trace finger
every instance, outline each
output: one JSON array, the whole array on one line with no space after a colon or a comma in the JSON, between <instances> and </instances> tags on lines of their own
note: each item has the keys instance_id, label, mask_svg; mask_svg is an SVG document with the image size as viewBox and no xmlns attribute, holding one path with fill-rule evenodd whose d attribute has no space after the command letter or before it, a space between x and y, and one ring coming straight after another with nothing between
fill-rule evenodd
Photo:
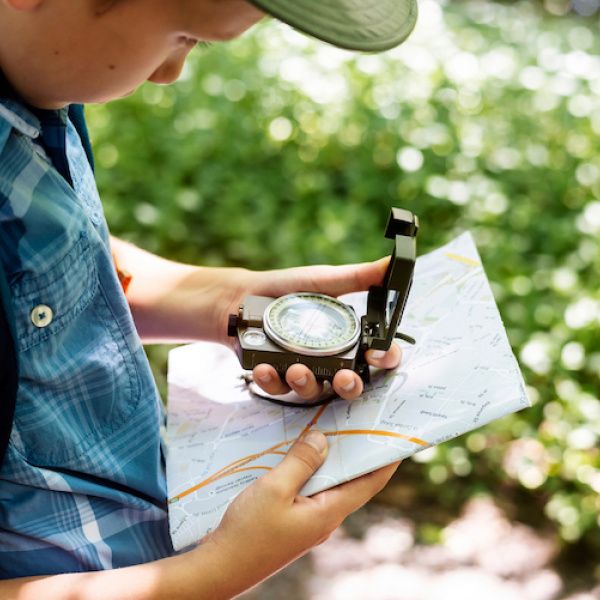
<instances>
[{"instance_id":1,"label":"finger","mask_svg":"<svg viewBox=\"0 0 600 600\"><path fill-rule=\"evenodd\" d=\"M388 351L376 350L368 350L365 355L368 364L378 368L389 369L395 368L400 364L402 356L402 350L396 343L392 343Z\"/></svg>"},{"instance_id":2,"label":"finger","mask_svg":"<svg viewBox=\"0 0 600 600\"><path fill-rule=\"evenodd\" d=\"M334 377L332 383L333 388L337 395L346 400L353 400L358 397L362 393L364 385L360 377L354 372L348 369L344 369L337 372Z\"/></svg>"},{"instance_id":3,"label":"finger","mask_svg":"<svg viewBox=\"0 0 600 600\"><path fill-rule=\"evenodd\" d=\"M315 495L312 497L322 503L325 511L339 511L339 513L347 515L361 507L384 488L398 467L401 461L398 461L355 479Z\"/></svg>"},{"instance_id":4,"label":"finger","mask_svg":"<svg viewBox=\"0 0 600 600\"><path fill-rule=\"evenodd\" d=\"M257 385L267 393L271 395L279 395L289 393L290 389L280 378L276 370L271 365L265 364L258 364L253 371L253 378Z\"/></svg>"},{"instance_id":5,"label":"finger","mask_svg":"<svg viewBox=\"0 0 600 600\"><path fill-rule=\"evenodd\" d=\"M306 400L316 399L322 392L323 386L317 382L313 373L305 365L299 364L295 364L288 368L286 375L286 383L300 396Z\"/></svg>"},{"instance_id":6,"label":"finger","mask_svg":"<svg viewBox=\"0 0 600 600\"><path fill-rule=\"evenodd\" d=\"M284 496L291 500L295 498L308 480L322 464L327 454L328 446L327 438L322 432L312 429L305 436L294 443L282 461L263 478L270 481L278 489L283 491Z\"/></svg>"}]
</instances>

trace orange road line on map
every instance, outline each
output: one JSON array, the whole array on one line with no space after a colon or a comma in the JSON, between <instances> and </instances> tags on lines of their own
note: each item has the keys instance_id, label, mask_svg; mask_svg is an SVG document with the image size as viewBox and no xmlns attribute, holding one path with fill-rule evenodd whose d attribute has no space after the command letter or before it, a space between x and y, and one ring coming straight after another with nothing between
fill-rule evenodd
<instances>
[{"instance_id":1,"label":"orange road line on map","mask_svg":"<svg viewBox=\"0 0 600 600\"><path fill-rule=\"evenodd\" d=\"M286 441L278 444L264 451L236 461L227 467L225 467L208 478L175 496L169 500L170 504L206 486L215 481L238 472L254 469L256 468L269 469L268 467L255 467L237 468L231 466L239 463L246 464L254 459L267 454L279 454L284 455L287 453L281 452L273 452L272 449L291 443ZM329 431L323 432L326 436L331 437L345 435L371 435L400 438L422 446L430 446L427 442L418 438L394 432L382 430L354 429L356 430L351 430ZM316 423L323 411L324 410L320 410L306 427L300 437L309 429L311 425Z\"/></svg>"},{"instance_id":2,"label":"orange road line on map","mask_svg":"<svg viewBox=\"0 0 600 600\"><path fill-rule=\"evenodd\" d=\"M444 254L449 258L456 261L461 262L470 266L480 266L480 262L470 258L458 254L447 252Z\"/></svg>"},{"instance_id":3,"label":"orange road line on map","mask_svg":"<svg viewBox=\"0 0 600 600\"><path fill-rule=\"evenodd\" d=\"M290 444L296 440L281 442L259 453L253 454L236 460L220 469L211 476L210 479L214 479L225 472L236 466L246 464L251 461L267 454L279 454L284 455L287 453L277 451L277 448ZM301 437L315 424L322 415L328 404L325 404L319 408L313 417L301 432L297 439Z\"/></svg>"},{"instance_id":4,"label":"orange road line on map","mask_svg":"<svg viewBox=\"0 0 600 600\"><path fill-rule=\"evenodd\" d=\"M285 453L277 451L278 448L293 443L294 440L281 442L259 453L253 454L236 460L220 469L208 478L171 498L168 503L174 502L192 493L214 481L233 473L232 469L247 464L253 460L268 454L280 454L285 455ZM327 407L329 402L318 409L318 410L296 439L301 437L314 425L315 425Z\"/></svg>"},{"instance_id":5,"label":"orange road line on map","mask_svg":"<svg viewBox=\"0 0 600 600\"><path fill-rule=\"evenodd\" d=\"M411 442L420 446L429 446L429 444L421 439L393 431L386 431L382 429L343 429L340 431L324 431L325 435L329 437L334 437L338 435L380 435L386 437L396 437Z\"/></svg>"},{"instance_id":6,"label":"orange road line on map","mask_svg":"<svg viewBox=\"0 0 600 600\"><path fill-rule=\"evenodd\" d=\"M400 438L425 447L429 446L429 444L421 439L394 432L391 432L383 430L366 430L358 429L356 430L344 430L323 432L326 436L331 437L343 435L370 435L390 437Z\"/></svg>"},{"instance_id":7,"label":"orange road line on map","mask_svg":"<svg viewBox=\"0 0 600 600\"><path fill-rule=\"evenodd\" d=\"M320 407L316 414L313 417L305 427L300 434L299 437L300 438L307 433L307 432L312 426L316 424L329 404L329 402Z\"/></svg>"},{"instance_id":8,"label":"orange road line on map","mask_svg":"<svg viewBox=\"0 0 600 600\"><path fill-rule=\"evenodd\" d=\"M261 452L246 456L236 460L220 469L212 475L205 481L211 482L210 481L220 478L220 476L225 476L229 474L231 470L244 465L251 461L266 455L269 454L276 454L285 455L285 452L276 451L276 448L293 443L289 441L283 441ZM195 491L195 486L186 491L185 495L191 491Z\"/></svg>"},{"instance_id":9,"label":"orange road line on map","mask_svg":"<svg viewBox=\"0 0 600 600\"><path fill-rule=\"evenodd\" d=\"M253 470L260 469L269 471L272 470L272 467L262 466L254 466L250 467L246 467L234 470L230 474Z\"/></svg>"},{"instance_id":10,"label":"orange road line on map","mask_svg":"<svg viewBox=\"0 0 600 600\"><path fill-rule=\"evenodd\" d=\"M272 470L272 467L262 466L252 466L250 467L245 467L237 469L234 469L226 473L224 473L219 477L211 477L207 479L193 487L170 499L169 502L170 503L174 502L204 487L217 480L229 475L246 471L262 469L267 471Z\"/></svg>"},{"instance_id":11,"label":"orange road line on map","mask_svg":"<svg viewBox=\"0 0 600 600\"><path fill-rule=\"evenodd\" d=\"M238 459L232 463L222 468L211 476L212 479L237 465L242 465L247 463L266 454L278 454L285 455L286 453L275 450L282 446L293 443L291 441L283 441L269 448L262 452ZM327 406L327 404L322 406L318 410L296 439L300 438L319 420Z\"/></svg>"}]
</instances>

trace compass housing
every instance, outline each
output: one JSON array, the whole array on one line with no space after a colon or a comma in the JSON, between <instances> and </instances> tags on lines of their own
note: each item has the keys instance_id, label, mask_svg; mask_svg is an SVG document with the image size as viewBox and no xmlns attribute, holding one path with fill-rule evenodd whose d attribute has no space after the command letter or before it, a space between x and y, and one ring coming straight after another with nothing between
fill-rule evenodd
<instances>
[{"instance_id":1,"label":"compass housing","mask_svg":"<svg viewBox=\"0 0 600 600\"><path fill-rule=\"evenodd\" d=\"M337 299L322 294L301 292L275 298L260 296L247 296L237 314L229 316L228 335L235 338L235 348L242 367L249 371L259 364L266 363L272 365L283 378L290 365L301 363L310 368L318 380L332 379L336 372L342 369L355 370L367 382L369 378L369 369L364 356L367 349L389 350L395 336L414 344L413 338L397 332L411 287L416 257L416 237L419 226L417 217L407 210L392 207L384 235L395 242L391 257L381 286L371 286L368 291L367 312L359 321L353 308Z\"/></svg>"}]
</instances>

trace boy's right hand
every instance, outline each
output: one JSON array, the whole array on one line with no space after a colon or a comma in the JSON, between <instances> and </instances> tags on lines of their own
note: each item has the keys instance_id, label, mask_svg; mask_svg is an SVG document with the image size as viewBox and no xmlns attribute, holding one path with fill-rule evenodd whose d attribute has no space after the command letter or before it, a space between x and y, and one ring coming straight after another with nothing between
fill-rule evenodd
<instances>
[{"instance_id":1,"label":"boy's right hand","mask_svg":"<svg viewBox=\"0 0 600 600\"><path fill-rule=\"evenodd\" d=\"M97 572L72 573L0 581L0 598L62 600L67 597L89 600L130 598L134 600L194 599L228 600L252 587L327 538L349 514L361 506L384 487L397 467L396 463L311 497L298 496L304 484L323 462L327 453L327 441L323 434L313 431L293 445L281 463L267 474L243 491L228 508L219 527L193 551L143 564Z\"/></svg>"},{"instance_id":2,"label":"boy's right hand","mask_svg":"<svg viewBox=\"0 0 600 600\"><path fill-rule=\"evenodd\" d=\"M313 430L294 444L280 464L242 492L228 508L220 525L203 543L199 549L211 544L218 547L218 553L232 560L227 562L235 571L235 578L243 587L234 593L238 593L277 571L315 546L326 540L348 515L364 504L384 487L400 463L395 463L356 479L310 497L299 496L299 492L307 481L322 464L327 454L327 439L322 433Z\"/></svg>"}]
</instances>

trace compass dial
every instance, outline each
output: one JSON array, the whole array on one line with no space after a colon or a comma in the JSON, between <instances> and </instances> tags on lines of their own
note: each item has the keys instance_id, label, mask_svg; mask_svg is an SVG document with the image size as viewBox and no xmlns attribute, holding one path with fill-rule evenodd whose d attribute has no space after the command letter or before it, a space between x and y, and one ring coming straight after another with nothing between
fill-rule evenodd
<instances>
[{"instance_id":1,"label":"compass dial","mask_svg":"<svg viewBox=\"0 0 600 600\"><path fill-rule=\"evenodd\" d=\"M339 300L322 294L303 292L283 296L273 301L267 308L264 315L264 328L268 336L276 343L288 350L301 354L315 356L325 356L338 354L351 348L358 340L360 332L360 323L353 309Z\"/></svg>"}]
</instances>

